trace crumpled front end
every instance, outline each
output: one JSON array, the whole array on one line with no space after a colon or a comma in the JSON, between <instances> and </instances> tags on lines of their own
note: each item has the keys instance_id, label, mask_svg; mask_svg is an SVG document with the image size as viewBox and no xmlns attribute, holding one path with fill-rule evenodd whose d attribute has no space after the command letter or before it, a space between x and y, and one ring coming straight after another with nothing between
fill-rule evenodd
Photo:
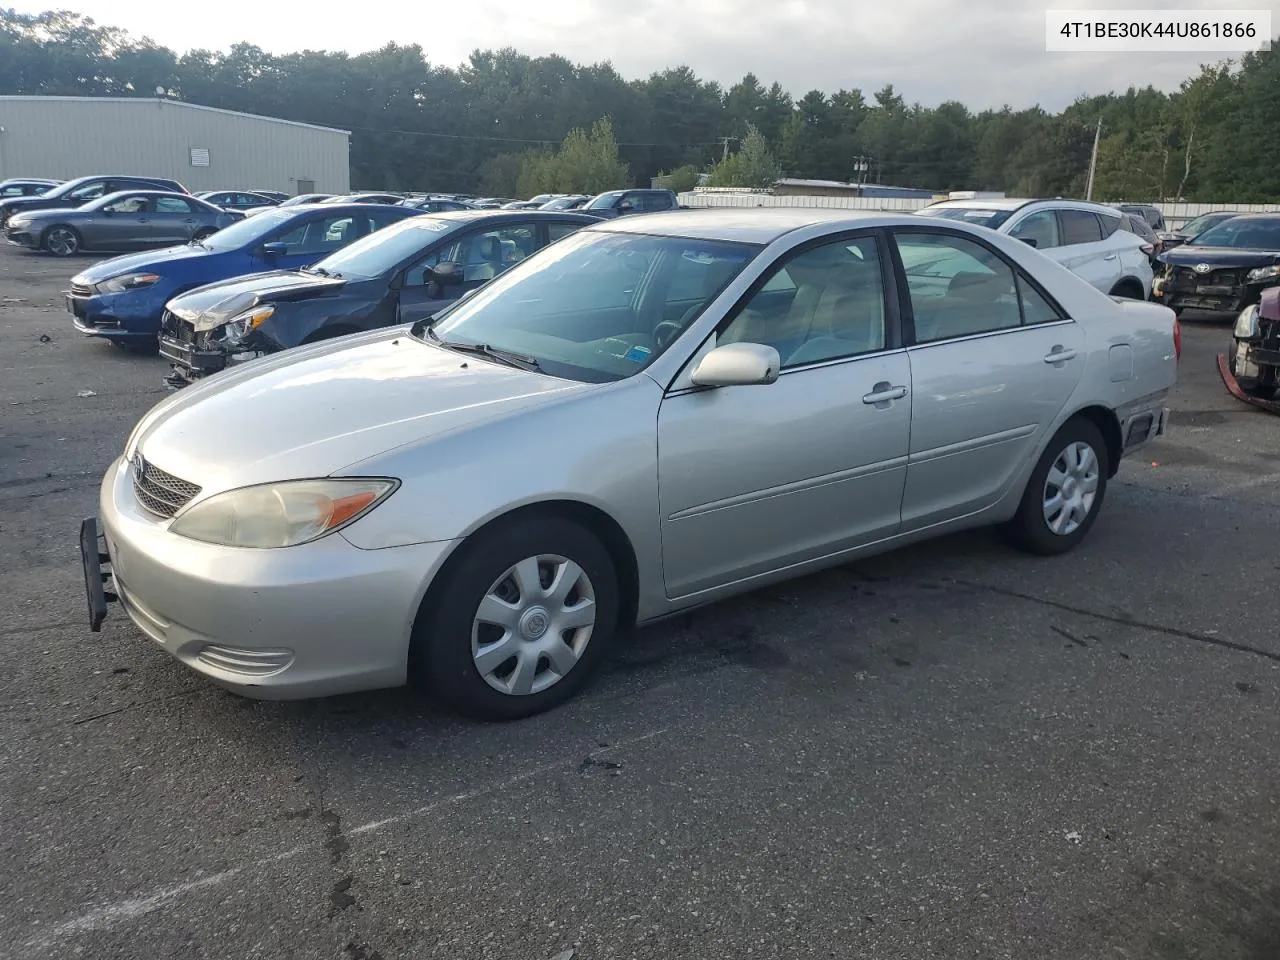
<instances>
[{"instance_id":1,"label":"crumpled front end","mask_svg":"<svg viewBox=\"0 0 1280 960\"><path fill-rule=\"evenodd\" d=\"M1271 288L1264 291L1258 303L1245 308L1240 314L1235 325L1231 353L1219 357L1219 371L1229 391L1240 399L1273 412L1280 412L1280 341L1280 288Z\"/></svg>"},{"instance_id":2,"label":"crumpled front end","mask_svg":"<svg viewBox=\"0 0 1280 960\"><path fill-rule=\"evenodd\" d=\"M272 352L257 340L251 317L243 322L224 324L213 329L198 329L194 318L180 316L171 310L166 310L163 317L159 339L159 352L171 364L171 371L164 383L171 389L179 389L209 375Z\"/></svg>"}]
</instances>

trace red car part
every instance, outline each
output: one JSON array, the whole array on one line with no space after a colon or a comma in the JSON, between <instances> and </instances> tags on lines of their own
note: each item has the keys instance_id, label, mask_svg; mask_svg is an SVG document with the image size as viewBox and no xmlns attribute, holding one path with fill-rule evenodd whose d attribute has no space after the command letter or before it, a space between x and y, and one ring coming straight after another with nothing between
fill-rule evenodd
<instances>
[{"instance_id":1,"label":"red car part","mask_svg":"<svg viewBox=\"0 0 1280 960\"><path fill-rule=\"evenodd\" d=\"M1230 370L1227 355L1219 354L1217 360L1218 370L1223 381L1229 392L1239 400L1267 411L1280 414L1280 400L1268 400L1250 395L1243 390Z\"/></svg>"}]
</instances>

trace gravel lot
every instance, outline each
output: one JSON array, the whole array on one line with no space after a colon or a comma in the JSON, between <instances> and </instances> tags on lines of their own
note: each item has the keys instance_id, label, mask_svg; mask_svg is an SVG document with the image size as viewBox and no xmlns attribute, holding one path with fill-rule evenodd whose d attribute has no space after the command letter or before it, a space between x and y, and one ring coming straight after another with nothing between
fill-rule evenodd
<instances>
[{"instance_id":1,"label":"gravel lot","mask_svg":"<svg viewBox=\"0 0 1280 960\"><path fill-rule=\"evenodd\" d=\"M1280 540L1280 420L1234 402L1218 381L1212 358L1228 336L1222 324L1188 324L1171 434L1121 471L1089 540L1071 556L1043 561L1012 552L990 533L959 536L805 579L642 632L587 695L555 713L505 727L461 723L401 691L285 705L242 700L207 685L154 647L114 608L101 635L88 633L76 546L78 520L96 510L97 481L138 417L163 396L164 363L79 337L58 293L79 265L0 249L0 570L8 587L0 598L0 955L24 958L477 958L545 960L574 949L574 958L1195 958L1269 960L1280 954L1280 691L1276 545Z\"/></svg>"}]
</instances>

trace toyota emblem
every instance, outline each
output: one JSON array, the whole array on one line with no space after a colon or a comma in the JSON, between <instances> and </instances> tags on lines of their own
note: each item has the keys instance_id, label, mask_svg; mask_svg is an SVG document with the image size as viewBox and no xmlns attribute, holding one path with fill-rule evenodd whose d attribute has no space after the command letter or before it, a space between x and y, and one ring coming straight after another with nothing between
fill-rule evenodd
<instances>
[{"instance_id":1,"label":"toyota emblem","mask_svg":"<svg viewBox=\"0 0 1280 960\"><path fill-rule=\"evenodd\" d=\"M1202 274L1208 273L1212 270L1212 266L1207 263L1200 263L1195 265L1194 269L1197 273Z\"/></svg>"},{"instance_id":2,"label":"toyota emblem","mask_svg":"<svg viewBox=\"0 0 1280 960\"><path fill-rule=\"evenodd\" d=\"M147 466L145 461L141 454L137 454L135 457L134 465L137 478L140 482L145 479Z\"/></svg>"}]
</instances>

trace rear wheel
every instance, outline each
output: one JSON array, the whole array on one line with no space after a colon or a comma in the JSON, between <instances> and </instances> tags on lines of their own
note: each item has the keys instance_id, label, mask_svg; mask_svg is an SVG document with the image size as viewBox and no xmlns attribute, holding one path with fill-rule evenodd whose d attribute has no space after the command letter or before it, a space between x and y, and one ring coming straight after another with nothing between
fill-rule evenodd
<instances>
[{"instance_id":1,"label":"rear wheel","mask_svg":"<svg viewBox=\"0 0 1280 960\"><path fill-rule=\"evenodd\" d=\"M545 711L569 699L582 688L601 663L618 632L619 596L617 573L610 554L596 536L578 524L555 517L535 517L497 526L477 535L443 571L415 625L409 660L410 677L458 712L480 720L512 720Z\"/></svg>"},{"instance_id":2,"label":"rear wheel","mask_svg":"<svg viewBox=\"0 0 1280 960\"><path fill-rule=\"evenodd\" d=\"M1109 457L1105 441L1099 429L1089 420L1079 417L1065 423L1047 446L1030 477L1017 513L1008 528L1016 544L1028 551L1043 555L1062 554L1074 548L1087 534L1101 508L1106 490L1109 471Z\"/></svg>"},{"instance_id":3,"label":"rear wheel","mask_svg":"<svg viewBox=\"0 0 1280 960\"><path fill-rule=\"evenodd\" d=\"M75 229L65 225L56 225L47 229L42 239L42 245L46 251L55 256L66 257L74 255L81 249L82 243L81 237Z\"/></svg>"}]
</instances>

